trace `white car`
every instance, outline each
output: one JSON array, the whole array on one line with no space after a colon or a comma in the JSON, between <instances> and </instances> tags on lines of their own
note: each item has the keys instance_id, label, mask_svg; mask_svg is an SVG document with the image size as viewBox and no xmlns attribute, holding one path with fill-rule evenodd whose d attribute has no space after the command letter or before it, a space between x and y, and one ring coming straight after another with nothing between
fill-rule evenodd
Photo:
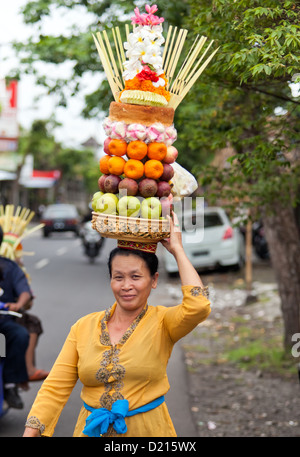
<instances>
[{"instance_id":1,"label":"white car","mask_svg":"<svg viewBox=\"0 0 300 457\"><path fill-rule=\"evenodd\" d=\"M238 269L243 266L245 257L245 250L244 237L238 228L232 225L224 209L217 207L207 207L201 212L189 211L185 211L183 215L179 217L182 234L183 245L186 253L191 262L196 269L214 268L220 266L229 266ZM172 254L165 250L163 251L165 268L168 274L178 273L177 264Z\"/></svg>"}]
</instances>

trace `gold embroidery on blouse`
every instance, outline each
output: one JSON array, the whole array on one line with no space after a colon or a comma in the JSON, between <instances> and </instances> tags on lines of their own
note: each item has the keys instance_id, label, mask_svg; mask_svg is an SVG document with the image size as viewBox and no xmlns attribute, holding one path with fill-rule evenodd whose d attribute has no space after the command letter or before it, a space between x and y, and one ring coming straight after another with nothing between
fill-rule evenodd
<instances>
[{"instance_id":1,"label":"gold embroidery on blouse","mask_svg":"<svg viewBox=\"0 0 300 457\"><path fill-rule=\"evenodd\" d=\"M101 436L106 437L116 437L117 435L117 433L114 428L112 424L110 424L106 433Z\"/></svg>"},{"instance_id":2,"label":"gold embroidery on blouse","mask_svg":"<svg viewBox=\"0 0 300 457\"><path fill-rule=\"evenodd\" d=\"M100 367L96 374L96 380L104 384L104 392L100 399L101 408L102 407L110 410L113 403L117 400L123 400L124 398L121 392L124 387L123 379L125 375L125 368L119 364L119 358L120 350L117 346L122 345L126 342L135 329L147 310L147 305L127 330L119 341L118 345L114 346L111 343L107 327L107 323L111 316L112 308L106 310L105 314L101 322L101 330L100 343L106 346L110 346L108 350L104 351L102 359L100 363ZM111 427L110 427L104 436L116 436L115 430Z\"/></svg>"},{"instance_id":3,"label":"gold embroidery on blouse","mask_svg":"<svg viewBox=\"0 0 300 457\"><path fill-rule=\"evenodd\" d=\"M207 286L205 287L193 287L190 291L191 295L196 296L202 295L206 298L210 297L209 296L209 291Z\"/></svg>"},{"instance_id":4,"label":"gold embroidery on blouse","mask_svg":"<svg viewBox=\"0 0 300 457\"><path fill-rule=\"evenodd\" d=\"M25 427L29 427L34 429L38 429L39 430L42 435L45 429L45 425L41 423L39 419L35 416L30 416L27 420L25 424Z\"/></svg>"}]
</instances>

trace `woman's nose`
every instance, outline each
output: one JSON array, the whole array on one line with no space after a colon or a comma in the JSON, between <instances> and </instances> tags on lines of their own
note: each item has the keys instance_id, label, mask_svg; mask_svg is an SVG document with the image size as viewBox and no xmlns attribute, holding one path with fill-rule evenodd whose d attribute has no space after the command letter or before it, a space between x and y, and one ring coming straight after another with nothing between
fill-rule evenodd
<instances>
[{"instance_id":1,"label":"woman's nose","mask_svg":"<svg viewBox=\"0 0 300 457\"><path fill-rule=\"evenodd\" d=\"M122 285L122 288L126 290L130 289L132 286L132 284L130 278L125 278Z\"/></svg>"}]
</instances>

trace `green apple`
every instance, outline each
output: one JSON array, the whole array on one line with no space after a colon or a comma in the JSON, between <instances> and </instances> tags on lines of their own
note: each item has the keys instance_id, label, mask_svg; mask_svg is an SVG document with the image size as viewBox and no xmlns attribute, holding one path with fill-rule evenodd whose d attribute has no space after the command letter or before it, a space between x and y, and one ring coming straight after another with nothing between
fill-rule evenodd
<instances>
[{"instance_id":1,"label":"green apple","mask_svg":"<svg viewBox=\"0 0 300 457\"><path fill-rule=\"evenodd\" d=\"M139 215L140 207L140 202L138 198L133 196L124 196L119 199L117 207L118 212L120 216L131 217L136 217Z\"/></svg>"},{"instance_id":2,"label":"green apple","mask_svg":"<svg viewBox=\"0 0 300 457\"><path fill-rule=\"evenodd\" d=\"M158 198L154 197L149 197L144 199L141 205L141 215L143 218L152 219L159 219L162 209L161 204Z\"/></svg>"},{"instance_id":3,"label":"green apple","mask_svg":"<svg viewBox=\"0 0 300 457\"><path fill-rule=\"evenodd\" d=\"M96 207L98 199L104 194L103 192L99 191L100 192L96 192L93 196L91 203L92 207L93 210L96 211Z\"/></svg>"},{"instance_id":4,"label":"green apple","mask_svg":"<svg viewBox=\"0 0 300 457\"><path fill-rule=\"evenodd\" d=\"M96 209L95 211L106 214L116 214L117 210L118 199L117 195L110 193L105 193L97 199L95 207Z\"/></svg>"}]
</instances>

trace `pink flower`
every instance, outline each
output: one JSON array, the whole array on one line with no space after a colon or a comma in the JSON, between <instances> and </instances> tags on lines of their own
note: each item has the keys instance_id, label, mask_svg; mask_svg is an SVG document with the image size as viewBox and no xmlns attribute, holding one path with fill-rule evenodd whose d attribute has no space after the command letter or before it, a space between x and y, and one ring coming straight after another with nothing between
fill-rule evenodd
<instances>
[{"instance_id":1,"label":"pink flower","mask_svg":"<svg viewBox=\"0 0 300 457\"><path fill-rule=\"evenodd\" d=\"M158 10L157 5L153 5L151 8L150 5L146 5L145 7L146 11L150 14L152 14L156 12Z\"/></svg>"},{"instance_id":2,"label":"pink flower","mask_svg":"<svg viewBox=\"0 0 300 457\"><path fill-rule=\"evenodd\" d=\"M132 24L145 25L157 25L163 22L165 18L160 18L152 14L157 11L157 5L153 5L151 8L148 4L145 8L148 13L148 14L144 13L140 14L139 8L135 8L134 10L135 16L131 17L132 23Z\"/></svg>"}]
</instances>

